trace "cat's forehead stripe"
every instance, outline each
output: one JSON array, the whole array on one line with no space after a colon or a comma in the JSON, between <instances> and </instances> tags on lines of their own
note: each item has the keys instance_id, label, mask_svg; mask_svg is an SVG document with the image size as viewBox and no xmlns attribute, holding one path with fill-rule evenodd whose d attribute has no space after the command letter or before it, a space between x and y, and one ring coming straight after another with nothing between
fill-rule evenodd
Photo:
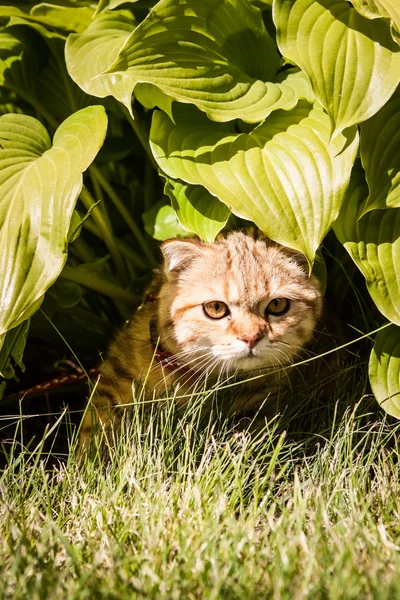
<instances>
[{"instance_id":1,"label":"cat's forehead stripe","mask_svg":"<svg viewBox=\"0 0 400 600\"><path fill-rule=\"evenodd\" d=\"M226 239L226 255L229 256L229 269L227 269L225 276L228 282L226 288L229 288L229 301L235 304L243 303L251 305L259 300L260 295L265 296L269 291L269 281L263 276L266 267L265 260L260 254L260 250L266 250L265 244L260 244L260 248L257 247L257 241L247 236L231 236ZM230 259L235 255L235 260ZM228 261L226 263L228 267Z\"/></svg>"}]
</instances>

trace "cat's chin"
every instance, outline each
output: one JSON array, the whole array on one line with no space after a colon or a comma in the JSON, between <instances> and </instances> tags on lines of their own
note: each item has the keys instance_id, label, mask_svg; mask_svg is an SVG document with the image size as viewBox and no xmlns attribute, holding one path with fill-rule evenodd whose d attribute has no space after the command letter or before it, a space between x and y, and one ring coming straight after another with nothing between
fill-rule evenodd
<instances>
[{"instance_id":1,"label":"cat's chin","mask_svg":"<svg viewBox=\"0 0 400 600\"><path fill-rule=\"evenodd\" d=\"M252 357L247 358L239 360L237 363L236 370L247 372L265 370L272 369L278 366L276 363L267 362L256 359Z\"/></svg>"},{"instance_id":2,"label":"cat's chin","mask_svg":"<svg viewBox=\"0 0 400 600\"><path fill-rule=\"evenodd\" d=\"M228 370L235 371L242 371L247 372L263 370L274 369L280 367L282 363L279 363L275 357L262 355L252 354L246 353L248 354L239 356L232 362L232 367Z\"/></svg>"}]
</instances>

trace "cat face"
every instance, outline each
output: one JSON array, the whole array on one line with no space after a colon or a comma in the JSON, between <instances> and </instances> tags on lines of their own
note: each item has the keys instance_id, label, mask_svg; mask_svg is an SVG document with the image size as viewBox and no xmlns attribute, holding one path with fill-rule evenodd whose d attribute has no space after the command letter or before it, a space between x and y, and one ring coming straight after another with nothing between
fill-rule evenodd
<instances>
[{"instance_id":1,"label":"cat face","mask_svg":"<svg viewBox=\"0 0 400 600\"><path fill-rule=\"evenodd\" d=\"M321 296L317 279L308 276L307 266L304 257L278 245L257 233L234 232L212 244L208 244L192 239L166 241L162 246L165 262L165 275L159 298L159 330L163 346L193 369L218 373L223 367L228 371L246 371L293 362L301 349L312 337L313 331L321 311Z\"/></svg>"}]
</instances>

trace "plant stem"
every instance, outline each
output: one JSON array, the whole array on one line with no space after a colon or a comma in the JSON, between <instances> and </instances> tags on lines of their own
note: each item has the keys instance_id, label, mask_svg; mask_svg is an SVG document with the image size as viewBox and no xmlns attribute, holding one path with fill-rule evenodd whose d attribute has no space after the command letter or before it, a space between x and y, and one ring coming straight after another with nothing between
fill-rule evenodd
<instances>
[{"instance_id":1,"label":"plant stem","mask_svg":"<svg viewBox=\"0 0 400 600\"><path fill-rule=\"evenodd\" d=\"M151 208L155 203L154 199L155 193L155 182L154 173L150 161L146 161L145 167L144 190L144 210L145 212L151 209Z\"/></svg>"},{"instance_id":2,"label":"plant stem","mask_svg":"<svg viewBox=\"0 0 400 600\"><path fill-rule=\"evenodd\" d=\"M41 307L39 311L45 318L55 330L60 337L66 345L74 357L77 363L85 374L87 375L84 367L80 361L78 356L76 354L73 349L69 344L68 342L53 322L51 318L50 319ZM90 380L90 376L87 376L89 380Z\"/></svg>"},{"instance_id":3,"label":"plant stem","mask_svg":"<svg viewBox=\"0 0 400 600\"><path fill-rule=\"evenodd\" d=\"M128 225L144 253L150 265L155 266L156 262L148 244L140 229L133 219L129 212L120 198L108 181L104 177L96 165L92 164L90 168L96 178L103 189L107 194Z\"/></svg>"},{"instance_id":4,"label":"plant stem","mask_svg":"<svg viewBox=\"0 0 400 600\"><path fill-rule=\"evenodd\" d=\"M73 267L66 265L60 275L61 278L71 281L103 294L111 298L128 306L133 307L137 306L141 302L141 297L133 294L130 292L109 281L82 267Z\"/></svg>"},{"instance_id":5,"label":"plant stem","mask_svg":"<svg viewBox=\"0 0 400 600\"><path fill-rule=\"evenodd\" d=\"M80 237L76 238L69 246L69 252L73 253L79 258L81 262L86 263L94 262L97 258L95 254L88 244Z\"/></svg>"},{"instance_id":6,"label":"plant stem","mask_svg":"<svg viewBox=\"0 0 400 600\"><path fill-rule=\"evenodd\" d=\"M96 314L92 311L74 306L73 311L73 315L78 318L82 320L102 328L104 333L105 325L106 327L105 319ZM71 309L67 308L61 307L55 304L52 308L52 313L67 314L71 315Z\"/></svg>"},{"instance_id":7,"label":"plant stem","mask_svg":"<svg viewBox=\"0 0 400 600\"><path fill-rule=\"evenodd\" d=\"M137 253L127 242L121 239L117 239L116 242L119 249L122 255L132 263L139 268L143 270L143 260L142 256Z\"/></svg>"},{"instance_id":8,"label":"plant stem","mask_svg":"<svg viewBox=\"0 0 400 600\"><path fill-rule=\"evenodd\" d=\"M136 112L133 103L132 106L132 110L133 118L129 111L124 107L121 106L123 112L134 132L139 140L156 172L158 173L158 166L152 154L149 142L149 137L148 132L145 132L141 124L141 120Z\"/></svg>"},{"instance_id":9,"label":"plant stem","mask_svg":"<svg viewBox=\"0 0 400 600\"><path fill-rule=\"evenodd\" d=\"M142 269L143 267L143 259L141 255L140 255L124 241L120 239L116 238L115 243L118 249L122 255L132 263L131 266L134 265ZM90 221L86 220L82 226L89 231L94 235L100 239L102 239L102 237L96 226L92 223Z\"/></svg>"},{"instance_id":10,"label":"plant stem","mask_svg":"<svg viewBox=\"0 0 400 600\"><path fill-rule=\"evenodd\" d=\"M113 258L122 282L126 284L129 279L129 275L120 253L115 243L114 238L105 220L101 210L96 206L92 210L92 207L95 203L95 201L85 186L83 186L80 197L87 210L91 210L91 214L100 232L102 238L110 252Z\"/></svg>"},{"instance_id":11,"label":"plant stem","mask_svg":"<svg viewBox=\"0 0 400 600\"><path fill-rule=\"evenodd\" d=\"M102 190L100 185L98 181L94 175L92 170L89 167L89 174L90 178L93 188L96 200L102 200L100 204L101 209L105 220L110 230L112 229L111 221L110 220L107 207L107 203L103 201L103 196Z\"/></svg>"},{"instance_id":12,"label":"plant stem","mask_svg":"<svg viewBox=\"0 0 400 600\"><path fill-rule=\"evenodd\" d=\"M25 101L29 104L52 126L55 131L60 124L35 98L29 95L24 93L22 89L15 89L10 86L10 88L13 91Z\"/></svg>"}]
</instances>

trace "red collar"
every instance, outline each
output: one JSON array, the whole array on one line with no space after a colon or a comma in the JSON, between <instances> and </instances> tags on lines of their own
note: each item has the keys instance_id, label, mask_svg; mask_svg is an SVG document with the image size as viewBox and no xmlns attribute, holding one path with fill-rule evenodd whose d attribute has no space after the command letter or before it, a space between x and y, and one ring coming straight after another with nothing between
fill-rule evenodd
<instances>
[{"instance_id":1,"label":"red collar","mask_svg":"<svg viewBox=\"0 0 400 600\"><path fill-rule=\"evenodd\" d=\"M163 368L167 368L184 373L193 371L187 367L179 361L177 361L174 355L162 350L160 347L153 343L152 344L152 348L155 359Z\"/></svg>"}]
</instances>

